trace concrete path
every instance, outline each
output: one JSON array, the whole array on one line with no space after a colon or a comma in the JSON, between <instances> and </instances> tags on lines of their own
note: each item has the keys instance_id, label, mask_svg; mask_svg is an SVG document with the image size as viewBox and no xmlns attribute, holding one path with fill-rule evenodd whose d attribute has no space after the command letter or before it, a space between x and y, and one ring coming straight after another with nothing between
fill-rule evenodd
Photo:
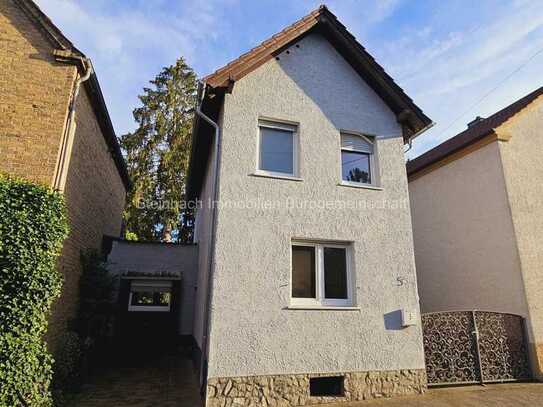
<instances>
[{"instance_id":1,"label":"concrete path","mask_svg":"<svg viewBox=\"0 0 543 407\"><path fill-rule=\"evenodd\" d=\"M432 389L423 395L349 403L328 404L327 407L532 407L543 406L543 383L516 383L512 384L497 384L482 386L475 386Z\"/></svg>"}]
</instances>

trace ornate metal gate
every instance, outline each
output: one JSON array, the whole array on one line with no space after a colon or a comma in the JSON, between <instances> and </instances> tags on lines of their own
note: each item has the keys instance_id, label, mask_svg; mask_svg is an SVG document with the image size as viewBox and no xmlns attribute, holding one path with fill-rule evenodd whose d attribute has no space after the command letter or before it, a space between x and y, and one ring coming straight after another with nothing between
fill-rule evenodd
<instances>
[{"instance_id":1,"label":"ornate metal gate","mask_svg":"<svg viewBox=\"0 0 543 407\"><path fill-rule=\"evenodd\" d=\"M427 376L429 385L479 383L523 380L531 378L524 333L524 319L517 315L493 312L475 311L455 311L423 314L422 319Z\"/></svg>"}]
</instances>

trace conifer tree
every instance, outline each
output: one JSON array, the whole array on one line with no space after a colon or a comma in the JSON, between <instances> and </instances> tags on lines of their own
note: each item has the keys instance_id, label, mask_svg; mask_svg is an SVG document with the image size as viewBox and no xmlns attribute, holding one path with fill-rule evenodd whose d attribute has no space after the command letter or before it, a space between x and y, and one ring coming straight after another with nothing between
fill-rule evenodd
<instances>
[{"instance_id":1,"label":"conifer tree","mask_svg":"<svg viewBox=\"0 0 543 407\"><path fill-rule=\"evenodd\" d=\"M128 236L141 240L152 240L169 241L189 238L181 230L182 219L190 215L185 213L182 206L189 160L193 109L196 97L197 81L195 73L185 62L183 58L179 58L175 65L165 68L150 82L152 86L144 89L143 94L139 96L142 106L135 109L132 114L139 127L134 132L123 135L120 142L126 156L128 171L132 181L132 187L129 193L124 216Z\"/></svg>"}]
</instances>

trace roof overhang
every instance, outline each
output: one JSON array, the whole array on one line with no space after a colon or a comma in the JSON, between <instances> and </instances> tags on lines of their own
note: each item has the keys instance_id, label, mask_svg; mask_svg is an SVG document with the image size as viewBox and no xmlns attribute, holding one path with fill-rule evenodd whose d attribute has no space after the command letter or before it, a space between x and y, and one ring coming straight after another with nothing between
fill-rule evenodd
<instances>
[{"instance_id":1,"label":"roof overhang","mask_svg":"<svg viewBox=\"0 0 543 407\"><path fill-rule=\"evenodd\" d=\"M485 119L480 120L470 126L465 130L412 160L409 160L406 165L408 175L410 180L414 180L440 166L440 163L449 162L489 143L493 141L508 141L512 135L502 131L505 123L513 119L520 112L537 100L543 100L543 86L502 109Z\"/></svg>"},{"instance_id":2,"label":"roof overhang","mask_svg":"<svg viewBox=\"0 0 543 407\"><path fill-rule=\"evenodd\" d=\"M185 198L188 202L196 200L200 195L213 143L214 133L214 128L194 113L192 134L191 151L187 179L186 196ZM204 83L200 82L198 90L198 96L197 101L202 112L214 121L218 122L223 100L227 89L221 87L213 88Z\"/></svg>"},{"instance_id":3,"label":"roof overhang","mask_svg":"<svg viewBox=\"0 0 543 407\"><path fill-rule=\"evenodd\" d=\"M395 82L336 17L324 5L308 15L225 66L204 78L204 82L211 88L222 88L228 90L235 82L276 56L308 34L318 33L324 36L362 78L382 99L396 115L398 121L402 126L405 142L409 141L412 137L420 134L422 130L430 126L432 122L413 101Z\"/></svg>"},{"instance_id":4,"label":"roof overhang","mask_svg":"<svg viewBox=\"0 0 543 407\"><path fill-rule=\"evenodd\" d=\"M38 27L45 35L52 45L57 48L52 52L57 62L72 64L78 68L80 75L84 75L86 68L82 59L89 59L79 50L72 43L37 5L31 0L18 0L16 3L21 9ZM89 96L93 110L118 172L126 189L130 188L131 184L125 162L109 114L98 79L93 69L90 79L84 82L84 86Z\"/></svg>"},{"instance_id":5,"label":"roof overhang","mask_svg":"<svg viewBox=\"0 0 543 407\"><path fill-rule=\"evenodd\" d=\"M225 92L229 93L236 82L279 54L309 34L316 33L323 35L362 78L380 97L393 112L402 128L404 142L407 143L432 125L432 121L394 81L337 18L326 6L320 6L319 8L236 59L203 79L204 85L200 93L201 111L217 122ZM194 200L199 196L206 168L214 130L208 124L203 122L195 115L193 127L192 147L187 186L186 200Z\"/></svg>"}]
</instances>

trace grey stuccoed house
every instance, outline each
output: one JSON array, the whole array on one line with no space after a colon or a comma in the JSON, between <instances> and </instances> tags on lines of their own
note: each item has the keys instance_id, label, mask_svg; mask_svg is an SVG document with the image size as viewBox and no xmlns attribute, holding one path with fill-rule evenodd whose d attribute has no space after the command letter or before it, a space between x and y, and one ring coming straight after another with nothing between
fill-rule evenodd
<instances>
[{"instance_id":1,"label":"grey stuccoed house","mask_svg":"<svg viewBox=\"0 0 543 407\"><path fill-rule=\"evenodd\" d=\"M424 392L426 385L422 332L420 322L404 151L411 140L431 125L431 120L426 116L324 5L204 79L200 87L187 191L188 199L203 202L196 215L195 238L199 252L193 333L196 345L195 357L208 406L239 405L304 405L330 401L345 401Z\"/></svg>"}]
</instances>

